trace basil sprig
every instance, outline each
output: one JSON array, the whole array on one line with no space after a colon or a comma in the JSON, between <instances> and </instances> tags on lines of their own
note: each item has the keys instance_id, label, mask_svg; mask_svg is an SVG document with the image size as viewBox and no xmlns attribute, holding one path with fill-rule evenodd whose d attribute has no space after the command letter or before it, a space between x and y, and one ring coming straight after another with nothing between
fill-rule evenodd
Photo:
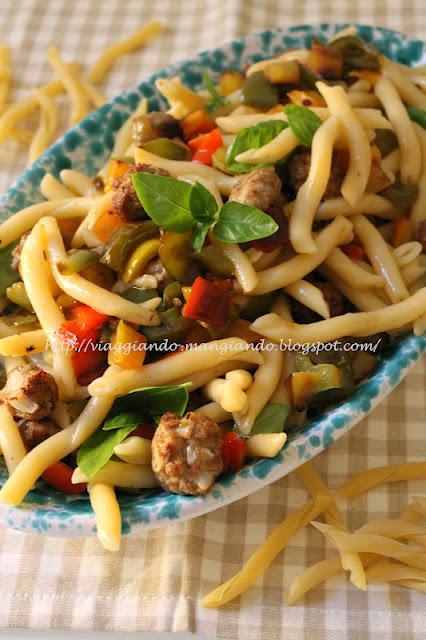
<instances>
[{"instance_id":1,"label":"basil sprig","mask_svg":"<svg viewBox=\"0 0 426 640\"><path fill-rule=\"evenodd\" d=\"M200 252L208 231L211 227L215 236L226 243L242 243L270 236L277 231L278 225L271 217L259 209L233 201L229 201L219 209L216 200L208 190L198 182L193 185L171 178L145 173L133 173L132 179L137 195L144 209L150 218L159 226L169 230L182 233L192 230L192 245L195 251Z\"/></svg>"},{"instance_id":2,"label":"basil sprig","mask_svg":"<svg viewBox=\"0 0 426 640\"><path fill-rule=\"evenodd\" d=\"M288 123L294 133L299 139L302 144L309 147L312 145L312 140L314 135L323 122L321 120L317 115L307 108L303 106L291 104L288 104L284 109L288 119Z\"/></svg>"},{"instance_id":3,"label":"basil sprig","mask_svg":"<svg viewBox=\"0 0 426 640\"><path fill-rule=\"evenodd\" d=\"M268 120L240 130L235 139L228 149L227 154L227 169L233 173L245 173L253 170L253 165L241 163L235 160L236 156L248 150L259 148L270 142L285 129L289 126L285 121L277 120Z\"/></svg>"},{"instance_id":4,"label":"basil sprig","mask_svg":"<svg viewBox=\"0 0 426 640\"><path fill-rule=\"evenodd\" d=\"M180 385L159 387L149 387L138 389L117 398L109 415L101 428L96 431L83 443L77 454L77 463L87 479L93 477L110 459L114 452L114 448L119 444L140 424L145 421L158 423L161 417L167 410L182 416L185 412L189 396L188 389L189 383Z\"/></svg>"},{"instance_id":5,"label":"basil sprig","mask_svg":"<svg viewBox=\"0 0 426 640\"><path fill-rule=\"evenodd\" d=\"M202 78L204 86L209 93L211 98L204 108L209 113L213 112L222 107L230 104L230 101L219 93L211 78L206 71L203 71Z\"/></svg>"},{"instance_id":6,"label":"basil sprig","mask_svg":"<svg viewBox=\"0 0 426 640\"><path fill-rule=\"evenodd\" d=\"M288 416L289 410L287 406L279 403L268 403L258 415L250 432L250 436L262 433L279 433L283 431Z\"/></svg>"}]
</instances>

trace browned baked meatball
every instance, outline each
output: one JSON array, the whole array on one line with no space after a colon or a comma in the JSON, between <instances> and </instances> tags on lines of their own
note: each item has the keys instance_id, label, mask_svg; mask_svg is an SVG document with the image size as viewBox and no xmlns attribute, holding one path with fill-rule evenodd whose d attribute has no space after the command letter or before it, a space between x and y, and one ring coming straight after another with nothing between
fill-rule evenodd
<instances>
[{"instance_id":1,"label":"browned baked meatball","mask_svg":"<svg viewBox=\"0 0 426 640\"><path fill-rule=\"evenodd\" d=\"M163 290L167 285L173 281L173 279L167 271L159 258L154 258L149 261L145 270L146 274L154 276L157 281L158 289Z\"/></svg>"},{"instance_id":2,"label":"browned baked meatball","mask_svg":"<svg viewBox=\"0 0 426 640\"><path fill-rule=\"evenodd\" d=\"M414 235L414 239L422 245L422 251L426 253L426 220L423 220L417 224Z\"/></svg>"},{"instance_id":3,"label":"browned baked meatball","mask_svg":"<svg viewBox=\"0 0 426 640\"><path fill-rule=\"evenodd\" d=\"M58 427L52 422L48 420L44 420L39 422L35 421L29 421L22 423L19 427L20 432L25 445L28 451L32 449L45 440L59 431Z\"/></svg>"},{"instance_id":4,"label":"browned baked meatball","mask_svg":"<svg viewBox=\"0 0 426 640\"><path fill-rule=\"evenodd\" d=\"M142 217L145 214L143 208L138 198L131 179L132 173L139 172L149 173L166 177L170 176L169 172L163 169L146 164L140 163L135 165L131 165L126 173L121 177L113 180L111 186L113 191L112 200L112 208L114 212L131 219Z\"/></svg>"},{"instance_id":5,"label":"browned baked meatball","mask_svg":"<svg viewBox=\"0 0 426 640\"><path fill-rule=\"evenodd\" d=\"M136 146L140 146L149 141L161 137L172 138L177 137L181 137L182 131L180 121L168 113L152 111L146 115L135 117L132 122L132 138Z\"/></svg>"},{"instance_id":6,"label":"browned baked meatball","mask_svg":"<svg viewBox=\"0 0 426 640\"><path fill-rule=\"evenodd\" d=\"M320 289L329 308L331 317L341 315L345 312L343 298L342 294L330 283L322 282L314 282L313 284ZM323 319L320 315L310 309L301 303L294 299L290 299L290 308L295 322L302 324L306 324L318 321Z\"/></svg>"},{"instance_id":7,"label":"browned baked meatball","mask_svg":"<svg viewBox=\"0 0 426 640\"><path fill-rule=\"evenodd\" d=\"M31 364L28 364L16 367L9 372L6 385L2 391L2 399L8 406L11 411L16 417L28 420L38 420L48 417L53 409L58 399L58 387L52 375L36 366Z\"/></svg>"},{"instance_id":8,"label":"browned baked meatball","mask_svg":"<svg viewBox=\"0 0 426 640\"><path fill-rule=\"evenodd\" d=\"M189 412L182 419L170 412L163 415L152 441L152 467L158 481L165 490L180 494L196 495L208 493L215 479L223 469L221 451L223 440L222 430L214 421L200 413Z\"/></svg>"},{"instance_id":9,"label":"browned baked meatball","mask_svg":"<svg viewBox=\"0 0 426 640\"><path fill-rule=\"evenodd\" d=\"M248 174L239 179L237 183L231 191L229 199L251 206L256 207L265 212L269 211L281 197L281 181L273 167L265 167L263 168L257 168L253 170Z\"/></svg>"},{"instance_id":10,"label":"browned baked meatball","mask_svg":"<svg viewBox=\"0 0 426 640\"><path fill-rule=\"evenodd\" d=\"M290 158L287 164L288 176L290 185L296 193L307 179L310 168L311 160L311 151L306 148L302 148ZM339 197L341 185L347 171L348 159L346 150L334 150L333 155L330 176L323 199L327 199Z\"/></svg>"}]
</instances>

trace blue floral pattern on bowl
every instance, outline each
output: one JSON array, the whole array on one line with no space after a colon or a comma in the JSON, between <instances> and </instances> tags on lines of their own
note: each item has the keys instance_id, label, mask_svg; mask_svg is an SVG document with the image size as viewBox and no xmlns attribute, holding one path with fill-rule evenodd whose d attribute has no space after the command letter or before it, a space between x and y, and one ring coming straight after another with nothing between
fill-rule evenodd
<instances>
[{"instance_id":1,"label":"blue floral pattern on bowl","mask_svg":"<svg viewBox=\"0 0 426 640\"><path fill-rule=\"evenodd\" d=\"M372 376L361 384L351 398L292 432L284 449L275 459L263 459L249 463L238 473L219 478L209 495L201 497L178 496L158 490L148 491L142 496L120 493L123 527L123 533L164 526L169 522L188 519L208 512L239 499L282 477L332 444L372 411L403 378L426 349L426 337L416 337L411 334L398 340L382 356L378 368ZM115 134L143 97L147 97L150 110L167 107L155 87L155 80L160 77L180 76L185 84L196 90L201 87L201 71L206 68L214 76L229 68L242 69L249 63L272 56L287 48L309 47L312 37L329 38L346 25L321 24L317 26L304 25L264 32L232 41L215 49L200 53L194 59L171 65L101 108L68 132L22 175L0 200L1 209L0 218L4 219L24 207L42 200L38 186L46 171L58 175L62 169L72 167L94 176L112 151ZM66 496L39 481L22 506L15 508L0 505L0 518L6 525L20 530L69 537L94 535L96 530L94 517L87 496ZM366 40L373 43L391 58L405 64L419 64L425 61L425 44L394 31L358 24L358 33ZM7 475L4 465L0 470L0 481L4 482Z\"/></svg>"}]
</instances>

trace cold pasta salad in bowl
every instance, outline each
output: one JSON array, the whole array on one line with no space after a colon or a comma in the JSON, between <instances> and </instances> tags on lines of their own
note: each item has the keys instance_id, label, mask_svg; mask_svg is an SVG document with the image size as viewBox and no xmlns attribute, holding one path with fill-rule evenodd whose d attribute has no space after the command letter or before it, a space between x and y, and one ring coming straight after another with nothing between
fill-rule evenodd
<instances>
[{"instance_id":1,"label":"cold pasta salad in bowl","mask_svg":"<svg viewBox=\"0 0 426 640\"><path fill-rule=\"evenodd\" d=\"M10 526L67 535L89 535L97 524L98 537L107 549L118 549L121 530L164 525L171 519L191 517L228 503L288 473L348 430L394 387L425 349L426 305L426 68L420 64L423 46L385 29L325 26L270 32L242 39L169 69L86 118L34 164L3 201L6 217L0 225L1 294L0 351L4 367L0 411L0 446L8 473L0 491L1 514Z\"/></svg>"}]
</instances>

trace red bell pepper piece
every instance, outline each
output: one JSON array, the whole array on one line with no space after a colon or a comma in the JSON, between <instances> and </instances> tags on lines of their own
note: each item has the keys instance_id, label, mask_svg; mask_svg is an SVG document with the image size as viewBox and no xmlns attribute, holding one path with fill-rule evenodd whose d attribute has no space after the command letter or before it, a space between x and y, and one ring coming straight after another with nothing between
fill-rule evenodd
<instances>
[{"instance_id":1,"label":"red bell pepper piece","mask_svg":"<svg viewBox=\"0 0 426 640\"><path fill-rule=\"evenodd\" d=\"M231 303L232 299L230 293L224 290L222 286L198 276L195 280L192 286L190 295L182 311L182 316L204 322L212 326L221 328L226 327L230 319Z\"/></svg>"},{"instance_id":2,"label":"red bell pepper piece","mask_svg":"<svg viewBox=\"0 0 426 640\"><path fill-rule=\"evenodd\" d=\"M86 349L86 345L80 350L75 351L71 357L71 361L78 384L85 386L101 375L104 371L107 365L107 351L100 351L97 346L95 341L87 345L87 351Z\"/></svg>"},{"instance_id":3,"label":"red bell pepper piece","mask_svg":"<svg viewBox=\"0 0 426 640\"><path fill-rule=\"evenodd\" d=\"M72 363L78 384L88 384L101 374L107 363L107 352L96 349L96 344L99 339L102 327L108 318L108 315L99 312L87 305L83 304L79 304L71 310L71 319L63 323L59 330L59 334L65 343L76 350L72 356Z\"/></svg>"},{"instance_id":4,"label":"red bell pepper piece","mask_svg":"<svg viewBox=\"0 0 426 640\"><path fill-rule=\"evenodd\" d=\"M223 140L220 132L218 128L211 130L211 132L200 135L188 141L188 145L193 153L192 160L211 166L212 162L212 156L217 149L223 146Z\"/></svg>"},{"instance_id":5,"label":"red bell pepper piece","mask_svg":"<svg viewBox=\"0 0 426 640\"><path fill-rule=\"evenodd\" d=\"M251 241L251 246L260 251L265 252L271 252L281 246L289 243L289 237L288 222L283 212L274 211L268 211L268 215L273 218L279 227L275 233L265 238Z\"/></svg>"},{"instance_id":6,"label":"red bell pepper piece","mask_svg":"<svg viewBox=\"0 0 426 640\"><path fill-rule=\"evenodd\" d=\"M239 471L243 466L245 461L247 449L246 441L241 438L237 433L231 431L224 434L222 450L222 458L224 470L228 470L229 469L235 472Z\"/></svg>"},{"instance_id":7,"label":"red bell pepper piece","mask_svg":"<svg viewBox=\"0 0 426 640\"><path fill-rule=\"evenodd\" d=\"M341 250L349 257L353 259L364 260L367 256L367 255L363 247L355 243L351 242L341 246Z\"/></svg>"},{"instance_id":8,"label":"red bell pepper piece","mask_svg":"<svg viewBox=\"0 0 426 640\"><path fill-rule=\"evenodd\" d=\"M99 336L101 328L108 318L108 315L101 313L90 307L84 304L81 304L71 309L71 319L63 323L59 330L59 333L66 343L78 348L83 341L87 342L96 340Z\"/></svg>"},{"instance_id":9,"label":"red bell pepper piece","mask_svg":"<svg viewBox=\"0 0 426 640\"><path fill-rule=\"evenodd\" d=\"M50 466L43 472L42 477L48 484L58 490L71 495L81 493L87 489L87 483L72 484L71 480L73 473L73 469L63 462L59 461Z\"/></svg>"}]
</instances>

